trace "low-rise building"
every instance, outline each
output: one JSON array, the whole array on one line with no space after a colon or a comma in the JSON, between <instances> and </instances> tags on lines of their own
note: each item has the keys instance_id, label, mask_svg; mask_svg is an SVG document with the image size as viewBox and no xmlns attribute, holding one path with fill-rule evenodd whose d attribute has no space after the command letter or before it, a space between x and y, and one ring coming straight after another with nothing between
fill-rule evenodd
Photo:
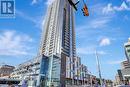
<instances>
[{"instance_id":1,"label":"low-rise building","mask_svg":"<svg viewBox=\"0 0 130 87\"><path fill-rule=\"evenodd\" d=\"M60 58L54 55L49 57L42 55L40 56L39 56L35 58L24 63L20 64L17 66L16 66L14 71L11 75L11 78L16 79L18 79L22 81L22 80L26 80L28 81L28 85L32 87L39 86L37 87L41 86L39 87L44 87L48 86L47 87L51 85L54 85L56 87L60 84Z\"/></svg>"},{"instance_id":2,"label":"low-rise building","mask_svg":"<svg viewBox=\"0 0 130 87\"><path fill-rule=\"evenodd\" d=\"M121 81L123 81L122 77L123 79L122 75L121 70L118 70L118 72L115 77L115 84L118 85L122 84L123 82Z\"/></svg>"},{"instance_id":3,"label":"low-rise building","mask_svg":"<svg viewBox=\"0 0 130 87\"><path fill-rule=\"evenodd\" d=\"M121 70L124 82L126 83L124 84L130 84L130 68L125 68L127 69L123 69Z\"/></svg>"},{"instance_id":4,"label":"low-rise building","mask_svg":"<svg viewBox=\"0 0 130 87\"><path fill-rule=\"evenodd\" d=\"M130 68L130 64L127 60L122 62L121 63L121 68L124 69Z\"/></svg>"},{"instance_id":5,"label":"low-rise building","mask_svg":"<svg viewBox=\"0 0 130 87\"><path fill-rule=\"evenodd\" d=\"M130 63L130 39L129 37L128 42L127 41L124 45L126 57L129 63Z\"/></svg>"},{"instance_id":6,"label":"low-rise building","mask_svg":"<svg viewBox=\"0 0 130 87\"><path fill-rule=\"evenodd\" d=\"M124 61L122 62L121 63L121 69L117 70L118 72L118 74L116 76L116 83L119 84L130 84L130 71L129 62L128 61Z\"/></svg>"},{"instance_id":7,"label":"low-rise building","mask_svg":"<svg viewBox=\"0 0 130 87\"><path fill-rule=\"evenodd\" d=\"M52 84L55 87L59 87L59 84L60 86L62 80L64 79L66 85L73 85L71 84L80 85L78 84L82 85L87 84L87 82L89 78L89 76L87 72L87 67L80 62L80 58L75 58L74 63L70 61L69 62L69 58L65 57L65 61L61 61L61 58L57 56L54 55L49 57L42 55L35 58L24 63L20 64L17 66L16 66L14 71L11 75L11 78L16 79L23 80L27 80L29 86L31 85L35 86L50 87ZM62 72L62 69L64 69L64 72ZM71 74L72 73L74 74Z\"/></svg>"},{"instance_id":8,"label":"low-rise building","mask_svg":"<svg viewBox=\"0 0 130 87\"><path fill-rule=\"evenodd\" d=\"M0 68L0 77L10 77L10 74L13 72L14 66L6 65L1 65Z\"/></svg>"},{"instance_id":9,"label":"low-rise building","mask_svg":"<svg viewBox=\"0 0 130 87\"><path fill-rule=\"evenodd\" d=\"M129 84L130 82L130 64L127 60L125 61L124 61L121 63L122 67L121 71L124 81L125 79L126 84Z\"/></svg>"}]
</instances>

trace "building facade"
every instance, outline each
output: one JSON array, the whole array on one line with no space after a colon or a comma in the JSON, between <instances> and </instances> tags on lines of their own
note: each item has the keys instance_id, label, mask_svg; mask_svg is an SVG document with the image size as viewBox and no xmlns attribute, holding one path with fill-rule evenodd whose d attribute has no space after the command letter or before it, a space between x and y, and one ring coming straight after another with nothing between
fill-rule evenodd
<instances>
[{"instance_id":1,"label":"building facade","mask_svg":"<svg viewBox=\"0 0 130 87\"><path fill-rule=\"evenodd\" d=\"M121 69L124 79L125 80L130 84L130 38L127 40L129 41L124 44L126 59L127 57L127 61L123 61L122 65L123 65L122 71Z\"/></svg>"},{"instance_id":2,"label":"building facade","mask_svg":"<svg viewBox=\"0 0 130 87\"><path fill-rule=\"evenodd\" d=\"M90 74L88 74L87 69L87 67L85 65L81 64L79 56L76 61L79 65L75 67L75 71L71 71L69 67L68 68L67 66L65 71L61 73L62 64L60 63L62 62L59 57L58 57L54 55L48 57L44 55L41 56L38 56L35 58L24 63L20 64L17 66L15 68L13 72L10 76L10 77L14 79L21 80L21 83L23 80L27 80L28 86L31 87L52 87L50 86L59 87L63 87L63 82L61 81L64 81L64 84L65 86L70 85L82 85L89 84L90 82ZM70 77L71 73L74 73L74 77ZM70 66L69 62L66 62L66 65ZM67 59L66 57L65 59Z\"/></svg>"},{"instance_id":3,"label":"building facade","mask_svg":"<svg viewBox=\"0 0 130 87\"><path fill-rule=\"evenodd\" d=\"M43 55L39 56L35 58L24 63L20 64L19 65L15 67L14 71L11 75L11 78L21 80L21 81L23 80L27 80L28 84L29 87L51 87L51 85L54 85L55 87L59 87L60 83L60 72L59 74L60 70L59 71L60 64L59 57L58 57L54 55L48 57Z\"/></svg>"},{"instance_id":4,"label":"building facade","mask_svg":"<svg viewBox=\"0 0 130 87\"><path fill-rule=\"evenodd\" d=\"M14 66L6 65L1 65L0 68L0 77L10 77L10 74L13 72Z\"/></svg>"},{"instance_id":5,"label":"building facade","mask_svg":"<svg viewBox=\"0 0 130 87\"><path fill-rule=\"evenodd\" d=\"M125 52L128 62L130 63L130 38L127 40L129 41L124 44Z\"/></svg>"},{"instance_id":6,"label":"building facade","mask_svg":"<svg viewBox=\"0 0 130 87\"><path fill-rule=\"evenodd\" d=\"M70 5L68 1L66 0L54 0L54 1L50 6L49 4L48 8L45 21L43 28L43 31L41 39L41 43L40 52L38 53L43 54L45 54L43 55L49 56L53 54L56 55L60 54L61 57L61 53L65 54L68 57L76 57L75 39L75 35L74 18L74 14L73 10Z\"/></svg>"},{"instance_id":7,"label":"building facade","mask_svg":"<svg viewBox=\"0 0 130 87\"><path fill-rule=\"evenodd\" d=\"M121 63L121 68L124 69L130 68L130 64L127 60L122 62Z\"/></svg>"},{"instance_id":8,"label":"building facade","mask_svg":"<svg viewBox=\"0 0 130 87\"><path fill-rule=\"evenodd\" d=\"M116 71L118 72L117 77L120 77L117 79L116 77L117 81L116 84L119 84L117 85L122 84L126 84L126 85L130 84L130 70L129 63L126 59L126 61L121 62L121 69L120 69Z\"/></svg>"}]
</instances>

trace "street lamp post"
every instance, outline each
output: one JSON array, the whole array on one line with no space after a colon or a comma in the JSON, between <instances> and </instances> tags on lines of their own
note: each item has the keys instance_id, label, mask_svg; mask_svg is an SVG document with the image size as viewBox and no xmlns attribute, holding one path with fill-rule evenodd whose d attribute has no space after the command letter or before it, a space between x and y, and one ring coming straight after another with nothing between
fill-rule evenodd
<instances>
[{"instance_id":1,"label":"street lamp post","mask_svg":"<svg viewBox=\"0 0 130 87\"><path fill-rule=\"evenodd\" d=\"M99 75L100 81L101 86L99 87L102 87L102 81L101 72L99 59L97 51L95 49L95 53L97 64L98 71Z\"/></svg>"},{"instance_id":2,"label":"street lamp post","mask_svg":"<svg viewBox=\"0 0 130 87\"><path fill-rule=\"evenodd\" d=\"M92 76L90 75L91 84L90 82L91 86L92 87L93 86L92 81Z\"/></svg>"}]
</instances>

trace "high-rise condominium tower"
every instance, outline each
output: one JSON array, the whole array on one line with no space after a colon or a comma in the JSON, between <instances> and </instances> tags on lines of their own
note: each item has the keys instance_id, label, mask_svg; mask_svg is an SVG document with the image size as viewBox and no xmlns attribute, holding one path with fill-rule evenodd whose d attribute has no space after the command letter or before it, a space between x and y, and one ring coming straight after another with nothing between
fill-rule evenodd
<instances>
[{"instance_id":1,"label":"high-rise condominium tower","mask_svg":"<svg viewBox=\"0 0 130 87\"><path fill-rule=\"evenodd\" d=\"M66 78L69 78L74 79L75 73L75 59L76 55L75 38L75 34L74 17L74 13L73 9L70 5L68 1L69 0L54 0L54 1L50 6L49 4L46 16L45 21L43 28L43 31L41 39L42 39L41 44L40 54L44 54L46 56L56 55L57 56L61 59L60 62L60 80L61 82L59 83L63 84L62 87L64 87L66 83ZM56 65L51 65L54 66ZM52 74L53 76L53 73Z\"/></svg>"},{"instance_id":2,"label":"high-rise condominium tower","mask_svg":"<svg viewBox=\"0 0 130 87\"><path fill-rule=\"evenodd\" d=\"M43 28L42 39L41 45L40 54L45 54L43 55L49 56L54 54L55 55L61 55L59 54L64 53L66 56L71 57L75 57L76 55L75 41L75 37L74 20L74 15L73 10L68 2L68 0L54 0L54 2L50 5L49 5L46 16L45 21Z\"/></svg>"}]
</instances>

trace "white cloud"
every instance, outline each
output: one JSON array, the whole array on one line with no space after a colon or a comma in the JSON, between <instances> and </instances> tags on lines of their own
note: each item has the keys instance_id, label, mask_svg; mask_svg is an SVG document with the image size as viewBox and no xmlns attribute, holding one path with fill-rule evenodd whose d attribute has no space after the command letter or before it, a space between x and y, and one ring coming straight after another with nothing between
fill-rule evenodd
<instances>
[{"instance_id":1,"label":"white cloud","mask_svg":"<svg viewBox=\"0 0 130 87\"><path fill-rule=\"evenodd\" d=\"M47 0L46 5L48 5L52 4L55 0Z\"/></svg>"},{"instance_id":2,"label":"white cloud","mask_svg":"<svg viewBox=\"0 0 130 87\"><path fill-rule=\"evenodd\" d=\"M1 32L0 35L0 55L13 56L24 55L28 55L28 51L32 48L28 45L26 44L33 41L34 40L27 35L17 33L19 32L8 30L5 31Z\"/></svg>"},{"instance_id":3,"label":"white cloud","mask_svg":"<svg viewBox=\"0 0 130 87\"><path fill-rule=\"evenodd\" d=\"M111 3L110 3L105 7L103 9L103 14L107 14L113 12L114 12L114 10Z\"/></svg>"},{"instance_id":4,"label":"white cloud","mask_svg":"<svg viewBox=\"0 0 130 87\"><path fill-rule=\"evenodd\" d=\"M21 11L17 10L16 9L16 14L21 17L34 23L38 22L36 20L36 19L28 15Z\"/></svg>"},{"instance_id":5,"label":"white cloud","mask_svg":"<svg viewBox=\"0 0 130 87\"><path fill-rule=\"evenodd\" d=\"M100 46L106 46L111 44L111 42L109 38L104 38L100 40Z\"/></svg>"},{"instance_id":6,"label":"white cloud","mask_svg":"<svg viewBox=\"0 0 130 87\"><path fill-rule=\"evenodd\" d=\"M31 5L36 5L43 2L45 0L32 0Z\"/></svg>"},{"instance_id":7,"label":"white cloud","mask_svg":"<svg viewBox=\"0 0 130 87\"><path fill-rule=\"evenodd\" d=\"M78 49L77 47L77 52L80 54L93 54L94 53L94 49L90 47L79 47Z\"/></svg>"},{"instance_id":8,"label":"white cloud","mask_svg":"<svg viewBox=\"0 0 130 87\"><path fill-rule=\"evenodd\" d=\"M108 54L104 51L97 51L98 54L103 55Z\"/></svg>"},{"instance_id":9,"label":"white cloud","mask_svg":"<svg viewBox=\"0 0 130 87\"><path fill-rule=\"evenodd\" d=\"M91 26L91 28L100 28L106 26L109 21L110 21L111 17L100 17L102 18L93 19L95 20L91 21L89 26Z\"/></svg>"},{"instance_id":10,"label":"white cloud","mask_svg":"<svg viewBox=\"0 0 130 87\"><path fill-rule=\"evenodd\" d=\"M89 8L90 13L96 15L101 16L102 14L102 10L104 6L104 4L100 3L93 5L89 7L90 9Z\"/></svg>"},{"instance_id":11,"label":"white cloud","mask_svg":"<svg viewBox=\"0 0 130 87\"><path fill-rule=\"evenodd\" d=\"M77 48L77 53L80 54L87 55L91 55L91 54L95 55L95 47L93 46L94 47L88 46L90 47L81 47ZM103 55L108 54L104 51L97 51L98 54Z\"/></svg>"},{"instance_id":12,"label":"white cloud","mask_svg":"<svg viewBox=\"0 0 130 87\"><path fill-rule=\"evenodd\" d=\"M97 29L107 26L110 21L111 21L111 17L98 17L100 18L96 18L88 22L86 22L88 23L83 25L83 22L82 25L77 27L77 29L80 33L81 30L83 30L83 32L87 30L85 29Z\"/></svg>"},{"instance_id":13,"label":"white cloud","mask_svg":"<svg viewBox=\"0 0 130 87\"><path fill-rule=\"evenodd\" d=\"M37 4L39 0L32 0L31 5Z\"/></svg>"},{"instance_id":14,"label":"white cloud","mask_svg":"<svg viewBox=\"0 0 130 87\"><path fill-rule=\"evenodd\" d=\"M41 29L41 27L44 21L44 16L40 16L36 18L35 16L35 18L28 15L21 11L17 10L16 9L16 14L26 20L30 21L35 24L35 27L37 27ZM42 21L43 21L43 22L42 23Z\"/></svg>"},{"instance_id":15,"label":"white cloud","mask_svg":"<svg viewBox=\"0 0 130 87\"><path fill-rule=\"evenodd\" d=\"M43 1L41 0L32 0L31 5L34 5L39 3ZM55 0L46 0L45 4L47 5L47 6L52 4Z\"/></svg>"},{"instance_id":16,"label":"white cloud","mask_svg":"<svg viewBox=\"0 0 130 87\"><path fill-rule=\"evenodd\" d=\"M102 33L102 32L99 31L104 31L105 28L105 32L110 30L106 29L108 28L110 21L111 23L112 17L98 17L100 18L96 18L89 21L85 23L82 23L82 25L78 25L76 29L76 37L79 39L85 39L85 40L89 41L87 40L92 41L92 39L91 38L96 39L99 37L95 37L99 34L100 34L101 37ZM96 36L94 36L90 38L89 38L86 39L86 35L89 36L94 35ZM96 33L97 35L95 35L95 31Z\"/></svg>"},{"instance_id":17,"label":"white cloud","mask_svg":"<svg viewBox=\"0 0 130 87\"><path fill-rule=\"evenodd\" d=\"M122 64L120 63L124 60L112 60L114 61L109 61L108 64L113 65Z\"/></svg>"},{"instance_id":18,"label":"white cloud","mask_svg":"<svg viewBox=\"0 0 130 87\"><path fill-rule=\"evenodd\" d=\"M114 6L116 7L113 7L115 11L119 11L128 10L129 12L130 9L126 3L127 2L123 2L120 7Z\"/></svg>"},{"instance_id":19,"label":"white cloud","mask_svg":"<svg viewBox=\"0 0 130 87\"><path fill-rule=\"evenodd\" d=\"M130 0L127 0L127 2L125 2L125 1L119 6L114 6L110 3L105 7L104 7L102 12L104 13L102 14L110 14L116 11L130 11L130 8L127 4L128 1L129 3L130 1Z\"/></svg>"}]
</instances>

